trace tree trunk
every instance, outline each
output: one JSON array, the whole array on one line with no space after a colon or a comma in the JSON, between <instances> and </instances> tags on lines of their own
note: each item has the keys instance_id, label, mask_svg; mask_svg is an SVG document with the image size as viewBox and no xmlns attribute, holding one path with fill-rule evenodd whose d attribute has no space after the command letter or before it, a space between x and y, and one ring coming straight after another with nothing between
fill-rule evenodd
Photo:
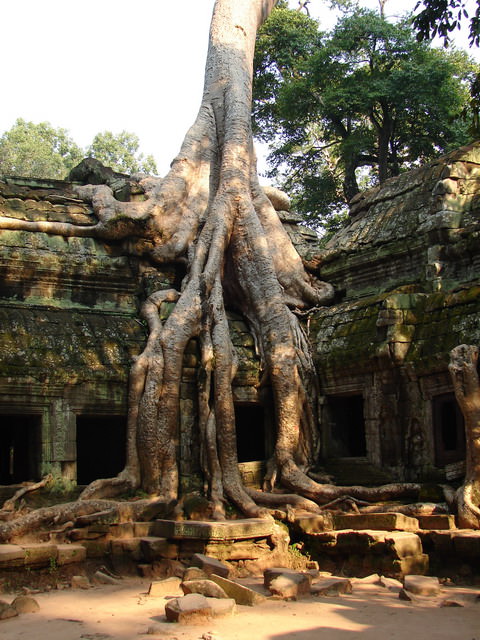
<instances>
[{"instance_id":1,"label":"tree trunk","mask_svg":"<svg viewBox=\"0 0 480 640\"><path fill-rule=\"evenodd\" d=\"M456 347L451 351L449 369L453 384L456 398L462 412L465 424L466 450L466 471L464 484L458 489L456 497L458 513L458 523L461 528L480 529L480 391L479 378L477 366L478 360L478 347L471 345L461 345Z\"/></svg>"},{"instance_id":2,"label":"tree trunk","mask_svg":"<svg viewBox=\"0 0 480 640\"><path fill-rule=\"evenodd\" d=\"M257 29L275 4L275 0L217 0L212 19L203 97L198 116L187 135L168 175L163 179L144 177L139 181L146 194L146 202L118 202L107 185L77 187L78 195L91 202L99 222L89 227L53 222L33 222L0 218L0 227L122 240L127 251L158 264L180 262L188 266L180 291L159 291L150 296L141 309L150 331L146 348L131 368L129 396L127 466L118 478L97 481L85 490L82 499L111 496L116 492L137 487L168 502L178 497L178 472L177 461L180 387L183 352L191 339L198 338L201 352L201 367L198 380L199 427L202 449L202 462L216 519L224 516L224 501L232 501L247 517L267 514L258 504L279 504L278 495L272 501L244 489L238 468L232 384L236 367L236 354L229 335L226 308L237 309L247 318L261 354L265 380L270 382L274 396L277 438L267 480L272 487L276 479L290 490L318 503L325 503L346 493L357 498L377 500L418 491L418 485L391 485L370 489L362 487L348 488L317 484L304 473L318 459L319 441L316 408L317 377L305 335L291 307L305 308L330 302L334 289L308 275L274 209L258 183L250 120L253 56ZM162 326L158 311L164 301L176 302L174 309ZM289 496L283 502L291 504Z\"/></svg>"}]
</instances>

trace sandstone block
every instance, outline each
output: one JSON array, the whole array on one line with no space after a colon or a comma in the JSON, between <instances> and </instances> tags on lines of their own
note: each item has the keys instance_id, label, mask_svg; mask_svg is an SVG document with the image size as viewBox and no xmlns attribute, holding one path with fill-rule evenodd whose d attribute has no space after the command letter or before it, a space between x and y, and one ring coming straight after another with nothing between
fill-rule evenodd
<instances>
[{"instance_id":1,"label":"sandstone block","mask_svg":"<svg viewBox=\"0 0 480 640\"><path fill-rule=\"evenodd\" d=\"M11 568L20 566L24 565L25 550L21 547L16 545L6 544L0 544L0 568Z\"/></svg>"},{"instance_id":2,"label":"sandstone block","mask_svg":"<svg viewBox=\"0 0 480 640\"><path fill-rule=\"evenodd\" d=\"M39 611L40 607L37 601L31 596L22 595L16 597L11 604L11 606L18 614L23 613L33 613Z\"/></svg>"},{"instance_id":3,"label":"sandstone block","mask_svg":"<svg viewBox=\"0 0 480 640\"><path fill-rule=\"evenodd\" d=\"M411 556L399 559L392 562L390 571L385 571L385 573L392 573L394 576L399 577L405 576L411 574L422 575L427 573L429 568L429 556L426 554L420 554L415 556Z\"/></svg>"},{"instance_id":4,"label":"sandstone block","mask_svg":"<svg viewBox=\"0 0 480 640\"><path fill-rule=\"evenodd\" d=\"M0 600L0 620L2 620L14 617L18 615L18 613L9 603Z\"/></svg>"},{"instance_id":5,"label":"sandstone block","mask_svg":"<svg viewBox=\"0 0 480 640\"><path fill-rule=\"evenodd\" d=\"M164 538L152 537L141 537L141 548L143 556L148 563L162 558L173 559L177 558L179 554L179 549L177 545L170 542Z\"/></svg>"},{"instance_id":6,"label":"sandstone block","mask_svg":"<svg viewBox=\"0 0 480 640\"><path fill-rule=\"evenodd\" d=\"M310 593L310 577L304 574L296 575L288 574L290 575L280 575L271 580L268 588L271 594L274 595L279 596L284 599L291 599L295 600L299 597L311 594Z\"/></svg>"},{"instance_id":7,"label":"sandstone block","mask_svg":"<svg viewBox=\"0 0 480 640\"><path fill-rule=\"evenodd\" d=\"M361 530L368 529L382 531L417 531L419 527L418 519L409 517L399 513L377 513L375 514L334 514L333 520L335 529L340 530L346 529Z\"/></svg>"},{"instance_id":8,"label":"sandstone block","mask_svg":"<svg viewBox=\"0 0 480 640\"><path fill-rule=\"evenodd\" d=\"M222 587L221 587L211 580L205 579L198 579L181 582L181 587L184 594L196 593L206 596L204 597L219 598L229 598Z\"/></svg>"},{"instance_id":9,"label":"sandstone block","mask_svg":"<svg viewBox=\"0 0 480 640\"><path fill-rule=\"evenodd\" d=\"M302 533L307 534L317 533L323 531L328 531L334 528L332 515L328 513L320 515L313 514L296 518L293 527Z\"/></svg>"},{"instance_id":10,"label":"sandstone block","mask_svg":"<svg viewBox=\"0 0 480 640\"><path fill-rule=\"evenodd\" d=\"M25 552L24 561L25 566L32 567L40 567L49 566L51 562L56 561L58 553L56 544L32 543L33 544L21 545Z\"/></svg>"},{"instance_id":11,"label":"sandstone block","mask_svg":"<svg viewBox=\"0 0 480 640\"><path fill-rule=\"evenodd\" d=\"M271 567L264 571L264 586L268 588L273 580L283 575L298 579L300 581L306 578L311 585L312 578L310 574L295 570L283 567Z\"/></svg>"},{"instance_id":12,"label":"sandstone block","mask_svg":"<svg viewBox=\"0 0 480 640\"><path fill-rule=\"evenodd\" d=\"M132 538L127 538L113 539L111 542L111 550L112 556L126 556L135 561L138 562L144 558L141 543L141 538L134 537Z\"/></svg>"},{"instance_id":13,"label":"sandstone block","mask_svg":"<svg viewBox=\"0 0 480 640\"><path fill-rule=\"evenodd\" d=\"M166 538L173 539L236 540L252 538L260 538L272 535L274 531L274 524L270 521L258 518L252 518L217 522L193 521L156 520L153 524L153 535Z\"/></svg>"},{"instance_id":14,"label":"sandstone block","mask_svg":"<svg viewBox=\"0 0 480 640\"><path fill-rule=\"evenodd\" d=\"M389 552L397 558L405 558L411 556L417 556L423 553L422 545L419 536L413 533L405 532L393 532L390 534L385 535L385 541L389 548Z\"/></svg>"},{"instance_id":15,"label":"sandstone block","mask_svg":"<svg viewBox=\"0 0 480 640\"><path fill-rule=\"evenodd\" d=\"M114 538L130 538L134 537L134 523L128 522L126 523L121 523L111 524L108 531L110 536Z\"/></svg>"},{"instance_id":16,"label":"sandstone block","mask_svg":"<svg viewBox=\"0 0 480 640\"><path fill-rule=\"evenodd\" d=\"M452 537L454 551L462 558L470 560L478 560L480 557L480 531L464 530L458 530Z\"/></svg>"},{"instance_id":17,"label":"sandstone block","mask_svg":"<svg viewBox=\"0 0 480 640\"><path fill-rule=\"evenodd\" d=\"M99 584L112 585L120 584L120 580L117 579L99 570L94 573L93 577L95 581L99 583Z\"/></svg>"},{"instance_id":18,"label":"sandstone block","mask_svg":"<svg viewBox=\"0 0 480 640\"><path fill-rule=\"evenodd\" d=\"M455 517L453 515L445 514L433 514L431 515L426 515L417 517L421 529L428 530L452 530L456 529L455 521Z\"/></svg>"},{"instance_id":19,"label":"sandstone block","mask_svg":"<svg viewBox=\"0 0 480 640\"><path fill-rule=\"evenodd\" d=\"M157 581L151 582L148 594L151 596L160 597L175 595L182 593L181 586L181 579L177 577L170 577L165 579Z\"/></svg>"},{"instance_id":20,"label":"sandstone block","mask_svg":"<svg viewBox=\"0 0 480 640\"><path fill-rule=\"evenodd\" d=\"M381 576L379 581L381 585L390 591L398 593L403 587L402 583L398 580L389 577Z\"/></svg>"},{"instance_id":21,"label":"sandstone block","mask_svg":"<svg viewBox=\"0 0 480 640\"><path fill-rule=\"evenodd\" d=\"M312 595L321 596L338 596L344 594L352 593L352 583L348 578L333 577L331 578L325 578L318 581L311 587L311 591Z\"/></svg>"},{"instance_id":22,"label":"sandstone block","mask_svg":"<svg viewBox=\"0 0 480 640\"><path fill-rule=\"evenodd\" d=\"M72 588L88 589L92 586L89 581L87 577L82 575L76 575L71 577L71 584Z\"/></svg>"},{"instance_id":23,"label":"sandstone block","mask_svg":"<svg viewBox=\"0 0 480 640\"><path fill-rule=\"evenodd\" d=\"M170 600L165 606L165 612L167 620L171 622L176 622L186 624L200 624L212 618L212 609L207 599L203 596L199 594L189 594L182 597Z\"/></svg>"},{"instance_id":24,"label":"sandstone block","mask_svg":"<svg viewBox=\"0 0 480 640\"><path fill-rule=\"evenodd\" d=\"M81 545L85 547L86 551L87 558L100 558L110 553L111 551L111 541L104 538L100 538L96 540L83 540Z\"/></svg>"},{"instance_id":25,"label":"sandstone block","mask_svg":"<svg viewBox=\"0 0 480 640\"><path fill-rule=\"evenodd\" d=\"M212 616L215 617L225 617L234 615L236 612L236 605L235 600L230 598L222 599L207 597L208 604L211 608Z\"/></svg>"},{"instance_id":26,"label":"sandstone block","mask_svg":"<svg viewBox=\"0 0 480 640\"><path fill-rule=\"evenodd\" d=\"M191 562L192 566L198 567L204 571L207 575L215 574L222 577L227 578L229 574L229 569L227 565L216 559L199 553L195 553L191 558Z\"/></svg>"},{"instance_id":27,"label":"sandstone block","mask_svg":"<svg viewBox=\"0 0 480 640\"><path fill-rule=\"evenodd\" d=\"M406 575L404 579L404 589L416 595L431 596L438 595L440 591L440 584L438 578L429 576L411 575Z\"/></svg>"},{"instance_id":28,"label":"sandstone block","mask_svg":"<svg viewBox=\"0 0 480 640\"><path fill-rule=\"evenodd\" d=\"M133 522L134 528L134 537L139 538L151 536L153 528L154 522Z\"/></svg>"},{"instance_id":29,"label":"sandstone block","mask_svg":"<svg viewBox=\"0 0 480 640\"><path fill-rule=\"evenodd\" d=\"M183 581L195 580L199 580L208 578L208 574L201 569L197 567L189 567L184 570L183 576Z\"/></svg>"},{"instance_id":30,"label":"sandstone block","mask_svg":"<svg viewBox=\"0 0 480 640\"><path fill-rule=\"evenodd\" d=\"M86 558L86 550L84 546L79 544L57 544L57 550L58 554L56 559L58 566L61 566L78 562L83 562Z\"/></svg>"},{"instance_id":31,"label":"sandstone block","mask_svg":"<svg viewBox=\"0 0 480 640\"><path fill-rule=\"evenodd\" d=\"M259 593L243 585L241 585L233 581L215 574L211 574L210 579L220 586L225 592L229 598L233 598L237 604L249 606L253 606L261 603L265 601L266 597Z\"/></svg>"}]
</instances>

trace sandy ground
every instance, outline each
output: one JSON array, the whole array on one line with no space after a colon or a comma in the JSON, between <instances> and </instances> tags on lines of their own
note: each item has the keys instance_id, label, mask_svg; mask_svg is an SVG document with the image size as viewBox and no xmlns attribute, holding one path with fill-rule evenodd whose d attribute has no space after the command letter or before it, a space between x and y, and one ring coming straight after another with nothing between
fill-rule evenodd
<instances>
[{"instance_id":1,"label":"sandy ground","mask_svg":"<svg viewBox=\"0 0 480 640\"><path fill-rule=\"evenodd\" d=\"M40 606L40 611L0 622L0 640L99 640L110 638L117 640L161 640L286 640L365 640L480 640L480 603L468 602L466 607L439 607L439 601L454 594L473 594L473 590L451 587L443 587L441 598L426 598L415 604L399 600L398 595L372 584L356 584L352 594L338 597L306 598L293 603L270 600L254 607L237 606L237 615L195 626L167 623L164 618L165 598L147 596L149 581L137 579L124 579L121 585L95 587L86 591L70 589L34 595ZM13 596L0 593L0 599L11 601Z\"/></svg>"}]
</instances>

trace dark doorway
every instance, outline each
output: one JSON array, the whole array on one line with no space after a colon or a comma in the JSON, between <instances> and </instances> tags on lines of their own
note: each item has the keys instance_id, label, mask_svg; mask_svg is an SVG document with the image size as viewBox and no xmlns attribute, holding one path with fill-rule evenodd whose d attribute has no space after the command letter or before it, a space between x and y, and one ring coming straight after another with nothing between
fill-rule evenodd
<instances>
[{"instance_id":1,"label":"dark doorway","mask_svg":"<svg viewBox=\"0 0 480 640\"><path fill-rule=\"evenodd\" d=\"M77 428L76 440L77 444L77 483L81 485L87 484L98 478L107 478L116 476L125 466L126 454L126 418L122 416L86 416L77 416L76 424Z\"/></svg>"},{"instance_id":2,"label":"dark doorway","mask_svg":"<svg viewBox=\"0 0 480 640\"><path fill-rule=\"evenodd\" d=\"M39 455L41 444L41 416L17 414L0 415L0 484L14 484L26 481L35 481L39 479Z\"/></svg>"},{"instance_id":3,"label":"dark doorway","mask_svg":"<svg viewBox=\"0 0 480 640\"><path fill-rule=\"evenodd\" d=\"M360 394L353 396L344 396L328 397L328 405L330 417L330 439L331 437L330 455L337 457L362 457L366 456L366 449L365 428L363 406L363 398Z\"/></svg>"},{"instance_id":4,"label":"dark doorway","mask_svg":"<svg viewBox=\"0 0 480 640\"><path fill-rule=\"evenodd\" d=\"M435 462L436 466L441 467L451 463L460 461L464 459L466 454L465 439L465 432L463 416L457 403L453 393L449 393L434 397L432 401L433 407L433 422L435 449Z\"/></svg>"},{"instance_id":5,"label":"dark doorway","mask_svg":"<svg viewBox=\"0 0 480 640\"><path fill-rule=\"evenodd\" d=\"M265 417L262 405L253 403L235 404L235 414L237 443L238 463L264 460L266 456L265 449Z\"/></svg>"}]
</instances>

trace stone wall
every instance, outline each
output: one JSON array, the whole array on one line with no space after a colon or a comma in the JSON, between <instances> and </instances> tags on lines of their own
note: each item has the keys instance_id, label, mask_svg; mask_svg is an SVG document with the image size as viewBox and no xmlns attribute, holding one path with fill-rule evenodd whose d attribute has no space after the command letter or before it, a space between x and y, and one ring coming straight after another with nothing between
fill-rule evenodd
<instances>
[{"instance_id":1,"label":"stone wall","mask_svg":"<svg viewBox=\"0 0 480 640\"><path fill-rule=\"evenodd\" d=\"M333 305L316 311L305 323L312 345L322 391L319 429L322 433L321 464L341 482L374 484L395 479L439 480L462 475L461 429L447 369L450 350L459 343L480 343L480 147L474 144L359 195L352 202L349 223L321 250L314 232L302 226L294 212L277 212L302 257L321 279L334 283L337 294ZM63 238L40 233L0 230L0 474L0 484L36 478L48 470L73 480L81 476L81 452L86 446L101 451L110 443L124 440L128 373L133 357L143 349L147 331L139 316L140 303L152 290L179 285L180 275L172 265L159 272L140 259L124 254L119 245L86 238ZM240 466L246 482L258 486L263 474L262 462L273 450L275 431L270 388L260 386L260 364L245 320L231 312L229 322L240 365L233 385L240 437L252 441L249 430L254 422L261 445L256 451L243 453ZM75 196L71 183L7 178L0 183L0 214L20 219L69 221L86 226L96 219L90 207ZM198 359L197 344L192 340L185 353L181 388L179 461L182 489L187 491L204 486L198 463L196 378ZM165 318L172 308L166 303L160 311ZM15 471L15 451L23 449Z\"/></svg>"}]
</instances>

